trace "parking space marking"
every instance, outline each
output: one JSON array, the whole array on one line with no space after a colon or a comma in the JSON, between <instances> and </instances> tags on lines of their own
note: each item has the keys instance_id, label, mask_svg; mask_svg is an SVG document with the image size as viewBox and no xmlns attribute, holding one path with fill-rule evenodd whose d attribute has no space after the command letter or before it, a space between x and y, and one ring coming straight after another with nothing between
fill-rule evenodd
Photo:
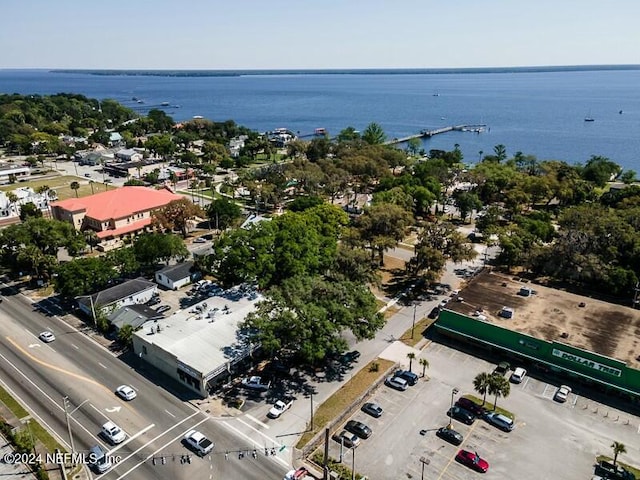
<instances>
[{"instance_id":1,"label":"parking space marking","mask_svg":"<svg viewBox=\"0 0 640 480\"><path fill-rule=\"evenodd\" d=\"M522 383L522 389L525 390L529 382L530 378L530 377L527 376Z\"/></svg>"}]
</instances>

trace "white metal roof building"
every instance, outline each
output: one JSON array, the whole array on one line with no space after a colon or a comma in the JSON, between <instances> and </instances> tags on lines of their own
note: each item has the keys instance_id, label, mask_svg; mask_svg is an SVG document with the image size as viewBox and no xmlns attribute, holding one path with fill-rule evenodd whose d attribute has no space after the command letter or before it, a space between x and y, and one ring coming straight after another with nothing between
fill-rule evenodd
<instances>
[{"instance_id":1,"label":"white metal roof building","mask_svg":"<svg viewBox=\"0 0 640 480\"><path fill-rule=\"evenodd\" d=\"M187 386L205 398L210 388L224 382L237 364L248 357L255 346L248 343L238 331L238 326L255 307L262 297L254 292L239 288L234 288L208 298L191 307L187 310L179 310L169 317L156 321L146 323L133 335L133 349L137 356L172 378Z\"/></svg>"}]
</instances>

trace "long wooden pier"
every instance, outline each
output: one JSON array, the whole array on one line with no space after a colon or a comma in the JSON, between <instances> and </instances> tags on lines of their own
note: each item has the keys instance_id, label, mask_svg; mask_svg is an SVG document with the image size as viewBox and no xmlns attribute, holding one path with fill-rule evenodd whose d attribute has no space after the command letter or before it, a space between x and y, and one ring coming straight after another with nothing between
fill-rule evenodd
<instances>
[{"instance_id":1,"label":"long wooden pier","mask_svg":"<svg viewBox=\"0 0 640 480\"><path fill-rule=\"evenodd\" d=\"M486 128L486 124L466 124L462 125L449 126L428 130L423 130L416 134L400 138L395 138L384 143L386 145L391 145L408 142L409 140L419 138L429 138L434 136L440 134L452 131L467 131L477 133L483 132Z\"/></svg>"}]
</instances>

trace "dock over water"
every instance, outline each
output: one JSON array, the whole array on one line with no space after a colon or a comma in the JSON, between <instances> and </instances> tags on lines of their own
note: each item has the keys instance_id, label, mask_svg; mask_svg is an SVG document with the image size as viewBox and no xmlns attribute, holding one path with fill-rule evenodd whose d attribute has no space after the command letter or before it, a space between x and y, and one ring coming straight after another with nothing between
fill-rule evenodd
<instances>
[{"instance_id":1,"label":"dock over water","mask_svg":"<svg viewBox=\"0 0 640 480\"><path fill-rule=\"evenodd\" d=\"M452 131L467 131L477 133L484 132L487 126L484 124L467 124L463 125L448 126L429 130L423 130L416 134L400 138L395 138L384 143L386 145L391 145L404 143L412 139L427 138L440 134Z\"/></svg>"}]
</instances>

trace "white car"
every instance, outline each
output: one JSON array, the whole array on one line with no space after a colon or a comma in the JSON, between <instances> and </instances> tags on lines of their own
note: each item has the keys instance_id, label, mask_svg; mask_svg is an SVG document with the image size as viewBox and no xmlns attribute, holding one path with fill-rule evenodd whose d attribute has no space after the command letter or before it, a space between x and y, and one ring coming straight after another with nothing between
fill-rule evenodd
<instances>
[{"instance_id":1,"label":"white car","mask_svg":"<svg viewBox=\"0 0 640 480\"><path fill-rule=\"evenodd\" d=\"M137 393L131 386L127 385L120 385L115 391L116 394L124 400L129 401L133 400L137 397Z\"/></svg>"},{"instance_id":2,"label":"white car","mask_svg":"<svg viewBox=\"0 0 640 480\"><path fill-rule=\"evenodd\" d=\"M570 394L572 390L569 386L563 385L562 384L557 391L554 396L554 400L555 400L562 403L566 402L569 394Z\"/></svg>"},{"instance_id":3,"label":"white car","mask_svg":"<svg viewBox=\"0 0 640 480\"><path fill-rule=\"evenodd\" d=\"M268 413L267 416L274 419L279 417L283 413L291 407L293 400L283 401L278 399Z\"/></svg>"},{"instance_id":4,"label":"white car","mask_svg":"<svg viewBox=\"0 0 640 480\"><path fill-rule=\"evenodd\" d=\"M516 383L521 383L526 375L527 373L526 369L525 369L521 367L517 367L512 374L510 378L511 382Z\"/></svg>"},{"instance_id":5,"label":"white car","mask_svg":"<svg viewBox=\"0 0 640 480\"><path fill-rule=\"evenodd\" d=\"M52 332L48 331L44 331L39 334L39 339L46 343L50 343L54 341L55 340L55 336Z\"/></svg>"},{"instance_id":6,"label":"white car","mask_svg":"<svg viewBox=\"0 0 640 480\"><path fill-rule=\"evenodd\" d=\"M113 422L109 421L102 426L101 434L112 444L118 444L123 442L126 438L126 433L119 427Z\"/></svg>"},{"instance_id":7,"label":"white car","mask_svg":"<svg viewBox=\"0 0 640 480\"><path fill-rule=\"evenodd\" d=\"M201 433L195 430L191 430L185 435L183 440L185 444L196 452L199 456L203 456L211 452L214 447L214 443Z\"/></svg>"}]
</instances>

